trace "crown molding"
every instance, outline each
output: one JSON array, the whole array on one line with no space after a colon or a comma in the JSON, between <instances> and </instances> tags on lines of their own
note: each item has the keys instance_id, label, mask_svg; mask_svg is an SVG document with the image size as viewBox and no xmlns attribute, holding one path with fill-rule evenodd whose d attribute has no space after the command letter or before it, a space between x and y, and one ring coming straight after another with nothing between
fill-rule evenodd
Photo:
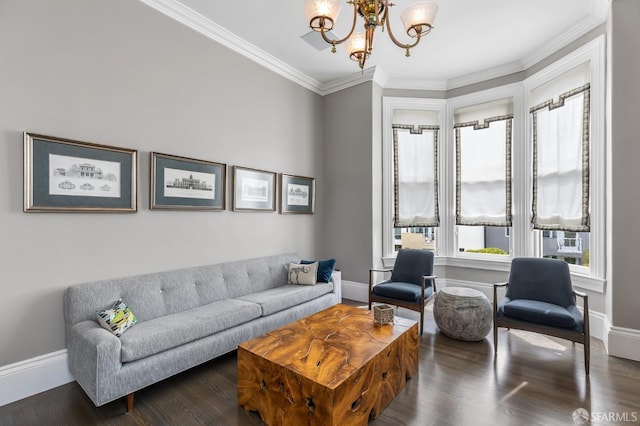
<instances>
[{"instance_id":1,"label":"crown molding","mask_svg":"<svg viewBox=\"0 0 640 426\"><path fill-rule=\"evenodd\" d=\"M417 90L421 90L444 91L447 89L447 81L431 80L403 79L394 78L390 78L385 88L396 89Z\"/></svg>"},{"instance_id":2,"label":"crown molding","mask_svg":"<svg viewBox=\"0 0 640 426\"><path fill-rule=\"evenodd\" d=\"M383 88L388 86L389 77L387 73L380 67L376 65L374 74L373 81Z\"/></svg>"},{"instance_id":3,"label":"crown molding","mask_svg":"<svg viewBox=\"0 0 640 426\"><path fill-rule=\"evenodd\" d=\"M446 89L449 90L501 77L518 72L524 71L526 67L524 67L521 61L515 61L508 63L480 71L447 80Z\"/></svg>"},{"instance_id":4,"label":"crown molding","mask_svg":"<svg viewBox=\"0 0 640 426\"><path fill-rule=\"evenodd\" d=\"M608 14L608 9L599 8L595 14L591 14L575 24L562 33L528 55L521 59L524 69L528 69L551 55L589 32L605 22Z\"/></svg>"},{"instance_id":5,"label":"crown molding","mask_svg":"<svg viewBox=\"0 0 640 426\"><path fill-rule=\"evenodd\" d=\"M366 69L361 72L357 72L334 80L321 85L321 90L316 92L323 96L360 84L364 82L374 81L377 67L372 67Z\"/></svg>"},{"instance_id":6,"label":"crown molding","mask_svg":"<svg viewBox=\"0 0 640 426\"><path fill-rule=\"evenodd\" d=\"M173 0L139 0L139 1L253 61L303 87L323 96L369 81L373 81L385 88L396 89L444 91L509 75L529 68L605 22L608 14L610 0L594 0L591 14L568 29L564 32L522 59L495 67L450 79L446 81L401 79L391 78L380 69L375 67L324 83L318 81L273 56L184 5Z\"/></svg>"},{"instance_id":7,"label":"crown molding","mask_svg":"<svg viewBox=\"0 0 640 426\"><path fill-rule=\"evenodd\" d=\"M196 31L240 54L299 85L322 95L323 85L319 82L236 35L219 25L180 3L170 0L140 0L141 2Z\"/></svg>"}]
</instances>

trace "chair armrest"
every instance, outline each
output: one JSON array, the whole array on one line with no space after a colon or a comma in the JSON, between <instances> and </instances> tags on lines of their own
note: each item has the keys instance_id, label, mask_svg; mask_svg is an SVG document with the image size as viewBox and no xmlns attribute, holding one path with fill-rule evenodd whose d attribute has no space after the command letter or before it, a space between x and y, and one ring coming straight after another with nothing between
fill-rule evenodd
<instances>
[{"instance_id":1,"label":"chair armrest","mask_svg":"<svg viewBox=\"0 0 640 426\"><path fill-rule=\"evenodd\" d=\"M508 282L503 282L505 283L497 283L493 284L493 300L494 320L495 320L497 313L498 300L497 299L497 289L500 287L506 287L508 286Z\"/></svg>"},{"instance_id":2,"label":"chair armrest","mask_svg":"<svg viewBox=\"0 0 640 426\"><path fill-rule=\"evenodd\" d=\"M586 293L573 290L573 294L576 296L578 296L584 299L587 299L588 297L588 295Z\"/></svg>"},{"instance_id":3,"label":"chair armrest","mask_svg":"<svg viewBox=\"0 0 640 426\"><path fill-rule=\"evenodd\" d=\"M577 296L583 298L583 313L584 329L584 333L587 337L590 336L589 314L588 297L586 293L573 290L574 298Z\"/></svg>"},{"instance_id":4,"label":"chair armrest","mask_svg":"<svg viewBox=\"0 0 640 426\"><path fill-rule=\"evenodd\" d=\"M574 297L575 296L582 297L583 301L583 309L585 317L586 319L588 316L588 310L589 312L588 303L588 296L586 293L573 290Z\"/></svg>"},{"instance_id":5,"label":"chair armrest","mask_svg":"<svg viewBox=\"0 0 640 426\"><path fill-rule=\"evenodd\" d=\"M371 291L374 285L373 282L373 273L376 272L390 272L393 270L389 268L381 269L372 268L370 269L369 278L369 293L371 293Z\"/></svg>"},{"instance_id":6,"label":"chair armrest","mask_svg":"<svg viewBox=\"0 0 640 426\"><path fill-rule=\"evenodd\" d=\"M430 275L426 276L422 276L422 285L424 289L426 282L426 280L432 280L433 293L436 293L436 283L435 279L437 278L437 275Z\"/></svg>"}]
</instances>

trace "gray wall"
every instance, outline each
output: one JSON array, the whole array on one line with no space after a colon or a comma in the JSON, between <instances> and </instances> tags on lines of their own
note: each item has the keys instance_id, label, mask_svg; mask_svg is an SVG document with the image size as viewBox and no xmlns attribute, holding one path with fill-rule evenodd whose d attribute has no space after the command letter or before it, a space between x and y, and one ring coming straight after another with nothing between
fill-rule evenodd
<instances>
[{"instance_id":1,"label":"gray wall","mask_svg":"<svg viewBox=\"0 0 640 426\"><path fill-rule=\"evenodd\" d=\"M640 98L640 84L637 79L640 74L640 28L637 23L640 16L640 2L636 0L613 0L611 17L612 21L610 63L611 92L610 97L611 119L610 123L612 162L611 172L612 176L610 200L612 213L611 252L611 260L612 322L614 326L640 330L640 316L638 312L638 302L640 298L640 285L637 262L639 252L640 230L635 224L640 216L640 193L637 188L637 184L640 180L640 169L637 164L640 157L640 145L638 141L638 102Z\"/></svg>"},{"instance_id":2,"label":"gray wall","mask_svg":"<svg viewBox=\"0 0 640 426\"><path fill-rule=\"evenodd\" d=\"M135 0L7 0L0 2L0 206L3 309L0 331L0 366L65 348L62 308L62 290L74 283L293 251L305 257L315 257L323 246L323 212L325 183L322 165L326 153L323 149L322 98L206 38ZM23 213L22 131L138 149L139 153L139 212L134 214ZM154 151L317 178L318 212L314 215L282 215L275 213L149 211L149 151ZM359 180L352 181L346 157L338 181L360 190ZM356 103L359 107L371 97L363 94ZM359 147L354 147L354 162L359 161ZM370 199L370 185L364 186L365 198ZM368 212L370 205L354 204ZM342 138L339 143L360 142ZM361 243L354 241L351 251Z\"/></svg>"},{"instance_id":3,"label":"gray wall","mask_svg":"<svg viewBox=\"0 0 640 426\"><path fill-rule=\"evenodd\" d=\"M0 199L2 287L4 295L3 326L0 331L0 366L64 348L62 290L73 283L292 251L306 257L335 257L345 280L367 283L369 267L378 261L379 237L371 235L374 223L381 220L376 209L381 203L379 167L381 95L432 97L433 93L384 90L374 83L365 83L321 98L139 3L131 0L5 0L0 2ZM135 214L26 214L22 212L22 132L26 131L139 149L139 212ZM609 236L608 295L612 295L612 324L640 330L640 320L635 305L640 296L634 257L640 232L630 225L640 213L640 196L625 189L640 178L634 159L639 158L634 106L640 97L636 76L640 74L640 31L636 25L640 4L635 0L613 0L611 43L611 102L612 190L610 195L612 230ZM285 216L274 213L192 212L148 211L149 154L151 150L318 178L316 215ZM438 276L458 280L490 283L505 280L507 274L462 268L438 269ZM524 77L519 74L446 92L446 98L469 93ZM601 27L527 71L529 75L605 30ZM592 308L605 313L603 297L596 295ZM83 250L86 240L96 241L92 251Z\"/></svg>"},{"instance_id":4,"label":"gray wall","mask_svg":"<svg viewBox=\"0 0 640 426\"><path fill-rule=\"evenodd\" d=\"M338 261L337 267L342 270L342 279L347 281L368 282L368 272L371 267L373 246L372 227L372 182L373 178L372 163L372 146L373 82L367 82L324 97L324 119L325 157L330 158L325 167L325 251L332 254Z\"/></svg>"}]
</instances>

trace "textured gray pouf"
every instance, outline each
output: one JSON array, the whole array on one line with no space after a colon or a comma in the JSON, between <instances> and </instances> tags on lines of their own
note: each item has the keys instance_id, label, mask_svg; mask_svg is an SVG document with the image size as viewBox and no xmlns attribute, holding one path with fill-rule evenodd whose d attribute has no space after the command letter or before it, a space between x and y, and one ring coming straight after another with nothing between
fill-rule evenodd
<instances>
[{"instance_id":1,"label":"textured gray pouf","mask_svg":"<svg viewBox=\"0 0 640 426\"><path fill-rule=\"evenodd\" d=\"M458 287L446 287L438 291L433 309L435 322L442 333L451 338L468 341L478 341L484 339L492 327L492 309L487 297L479 291L473 289Z\"/></svg>"}]
</instances>

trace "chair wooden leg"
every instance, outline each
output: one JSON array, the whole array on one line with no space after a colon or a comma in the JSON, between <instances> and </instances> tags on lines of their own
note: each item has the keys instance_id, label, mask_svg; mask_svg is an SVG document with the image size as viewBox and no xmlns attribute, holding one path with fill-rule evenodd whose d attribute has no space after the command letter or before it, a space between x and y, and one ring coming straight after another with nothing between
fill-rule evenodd
<instances>
[{"instance_id":1,"label":"chair wooden leg","mask_svg":"<svg viewBox=\"0 0 640 426\"><path fill-rule=\"evenodd\" d=\"M419 326L420 332L420 336L424 335L423 334L424 322L424 304L422 304L420 312L420 328Z\"/></svg>"},{"instance_id":2,"label":"chair wooden leg","mask_svg":"<svg viewBox=\"0 0 640 426\"><path fill-rule=\"evenodd\" d=\"M586 376L589 376L590 372L590 336L586 335L588 336L585 336L585 342L583 346L584 352L585 370Z\"/></svg>"},{"instance_id":3,"label":"chair wooden leg","mask_svg":"<svg viewBox=\"0 0 640 426\"><path fill-rule=\"evenodd\" d=\"M493 327L493 331L494 349L494 356L497 355L498 339L498 332L497 327L495 321L494 322Z\"/></svg>"},{"instance_id":4,"label":"chair wooden leg","mask_svg":"<svg viewBox=\"0 0 640 426\"><path fill-rule=\"evenodd\" d=\"M126 396L126 407L127 413L129 413L133 410L134 400L134 393L132 392Z\"/></svg>"}]
</instances>

